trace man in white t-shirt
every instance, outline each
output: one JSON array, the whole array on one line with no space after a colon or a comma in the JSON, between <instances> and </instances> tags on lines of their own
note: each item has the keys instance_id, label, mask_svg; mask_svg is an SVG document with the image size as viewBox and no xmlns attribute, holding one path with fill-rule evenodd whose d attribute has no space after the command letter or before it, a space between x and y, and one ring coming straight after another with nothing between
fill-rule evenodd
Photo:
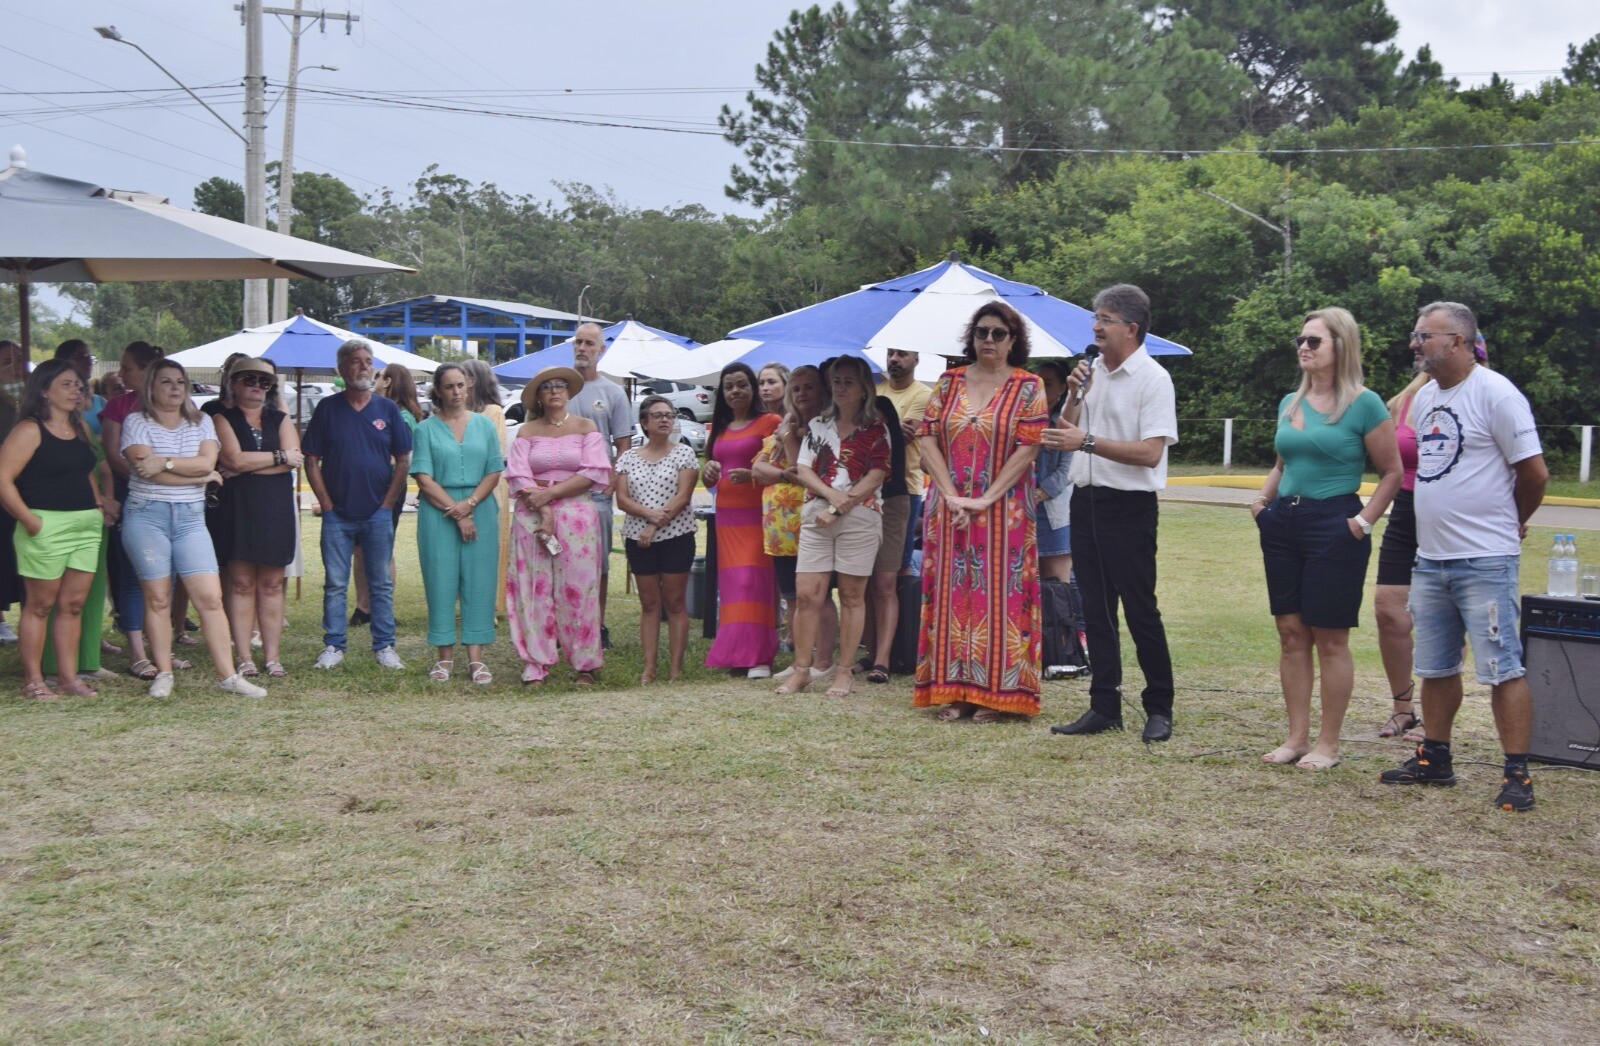
<instances>
[{"instance_id":1,"label":"man in white t-shirt","mask_svg":"<svg viewBox=\"0 0 1600 1046\"><path fill-rule=\"evenodd\" d=\"M1435 379L1417 392L1414 402L1418 451L1415 503L1418 549L1408 603L1414 620L1416 674L1420 679L1425 738L1411 759L1380 776L1387 785L1454 785L1450 744L1452 723L1463 699L1461 651L1464 638L1470 641L1478 682L1490 685L1493 714L1504 751L1504 775L1496 806L1509 811L1531 810L1534 800L1527 764L1533 710L1518 632L1520 545L1530 517L1541 502L1548 476L1530 407L1521 392L1503 376L1477 364L1473 350L1478 328L1473 311L1457 302L1437 302L1422 308L1411 341L1417 368Z\"/></svg>"},{"instance_id":2,"label":"man in white t-shirt","mask_svg":"<svg viewBox=\"0 0 1600 1046\"><path fill-rule=\"evenodd\" d=\"M1072 723L1052 727L1052 733L1079 735L1122 729L1122 669L1117 610L1120 602L1145 680L1141 697L1146 719L1141 738L1148 743L1168 740L1172 730L1174 684L1169 648L1156 598L1158 493L1166 484L1168 447L1179 440L1172 377L1143 348L1151 317L1150 300L1140 288L1125 283L1104 289L1095 297L1093 330L1098 363L1081 362L1067 380L1071 393L1061 415L1061 428L1045 430L1044 446L1076 452L1069 471L1073 483L1071 548L1083 605L1090 669L1090 708Z\"/></svg>"},{"instance_id":3,"label":"man in white t-shirt","mask_svg":"<svg viewBox=\"0 0 1600 1046\"><path fill-rule=\"evenodd\" d=\"M573 366L584 379L583 390L569 403L568 412L594 421L605 443L612 463L630 448L634 422L633 409L624 388L599 373L598 364L606 349L603 328L597 323L587 322L579 325L573 336ZM611 481L607 486L592 488L589 495L599 517L602 554L600 585L598 595L601 621L602 647L609 650L611 643L605 622L614 519L613 498L617 475L613 472Z\"/></svg>"}]
</instances>

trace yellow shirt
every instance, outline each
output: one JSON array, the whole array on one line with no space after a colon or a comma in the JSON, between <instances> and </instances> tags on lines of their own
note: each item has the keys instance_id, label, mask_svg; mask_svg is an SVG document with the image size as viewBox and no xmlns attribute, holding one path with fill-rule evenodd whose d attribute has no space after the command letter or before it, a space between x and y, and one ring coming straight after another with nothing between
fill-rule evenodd
<instances>
[{"instance_id":1,"label":"yellow shirt","mask_svg":"<svg viewBox=\"0 0 1600 1046\"><path fill-rule=\"evenodd\" d=\"M887 398L893 403L901 421L922 419L933 391L922 382L913 380L907 388L896 391L886 379L877 384L876 393ZM907 440L906 451L906 481L909 494L921 496L924 489L920 450L916 440Z\"/></svg>"}]
</instances>

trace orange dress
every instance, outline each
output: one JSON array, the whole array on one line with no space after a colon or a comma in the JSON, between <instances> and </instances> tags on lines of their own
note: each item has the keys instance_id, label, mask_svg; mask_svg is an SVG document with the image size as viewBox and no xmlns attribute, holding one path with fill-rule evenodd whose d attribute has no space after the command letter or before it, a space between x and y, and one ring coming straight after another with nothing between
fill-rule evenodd
<instances>
[{"instance_id":1,"label":"orange dress","mask_svg":"<svg viewBox=\"0 0 1600 1046\"><path fill-rule=\"evenodd\" d=\"M961 529L954 526L936 488L930 483L925 512L922 624L913 705L920 707L963 701L1009 713L1038 714L1040 690L1040 616L1038 563L1033 503L1034 469L1028 468L996 503ZM981 412L967 400L965 367L942 374L926 410L920 434L936 436L958 493L980 497L1018 447L1037 445L1048 422L1046 399L1041 382L1026 370L1015 369Z\"/></svg>"},{"instance_id":2,"label":"orange dress","mask_svg":"<svg viewBox=\"0 0 1600 1046\"><path fill-rule=\"evenodd\" d=\"M762 487L752 482L732 484L726 477L733 468L750 468L764 441L780 424L778 414L760 414L743 427L720 432L708 456L721 464L721 477L715 487L717 574L719 604L716 636L705 661L710 667L747 668L770 664L777 650L776 616L776 578L771 557L765 552L762 519Z\"/></svg>"}]
</instances>

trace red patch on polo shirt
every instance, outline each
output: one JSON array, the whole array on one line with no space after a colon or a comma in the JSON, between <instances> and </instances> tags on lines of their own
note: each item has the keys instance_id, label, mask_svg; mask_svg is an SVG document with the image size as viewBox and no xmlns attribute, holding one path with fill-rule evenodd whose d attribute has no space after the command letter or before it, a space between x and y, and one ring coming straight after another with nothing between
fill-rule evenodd
<instances>
[{"instance_id":1,"label":"red patch on polo shirt","mask_svg":"<svg viewBox=\"0 0 1600 1046\"><path fill-rule=\"evenodd\" d=\"M380 418L373 421L374 427L381 431L382 430L386 429L386 422Z\"/></svg>"}]
</instances>

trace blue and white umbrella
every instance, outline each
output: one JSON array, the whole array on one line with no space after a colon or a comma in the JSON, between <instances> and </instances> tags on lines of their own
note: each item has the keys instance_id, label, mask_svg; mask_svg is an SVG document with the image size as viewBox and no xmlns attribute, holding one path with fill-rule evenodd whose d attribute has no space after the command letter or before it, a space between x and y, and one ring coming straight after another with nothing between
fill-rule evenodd
<instances>
[{"instance_id":1,"label":"blue and white umbrella","mask_svg":"<svg viewBox=\"0 0 1600 1046\"><path fill-rule=\"evenodd\" d=\"M597 367L602 375L615 380L630 380L636 375L657 376L651 368L673 361L700 344L694 340L636 322L630 318L602 330L607 348ZM573 366L573 342L569 339L548 348L514 359L493 368L498 378L528 380L546 366Z\"/></svg>"},{"instance_id":2,"label":"blue and white umbrella","mask_svg":"<svg viewBox=\"0 0 1600 1046\"><path fill-rule=\"evenodd\" d=\"M986 301L1000 299L1018 311L1027 323L1033 357L1071 357L1093 342L1091 311L1049 294L1038 287L1008 280L961 262L952 254L950 259L916 273L864 287L860 290L734 330L729 337L812 346L823 357L864 349L881 367L888 349L899 348L945 356L962 355L961 334L975 311ZM1190 355L1190 349L1151 334L1144 344L1151 355Z\"/></svg>"},{"instance_id":3,"label":"blue and white umbrella","mask_svg":"<svg viewBox=\"0 0 1600 1046\"><path fill-rule=\"evenodd\" d=\"M858 347L852 350L825 351L813 346L745 338L732 337L691 350L650 372L647 376L704 385L716 384L725 366L741 362L757 373L767 364L778 363L792 370L802 365L816 365L833 356L852 355L867 358L875 375L882 375L887 364ZM915 377L929 383L936 381L946 366L941 357L932 354L920 358Z\"/></svg>"},{"instance_id":4,"label":"blue and white umbrella","mask_svg":"<svg viewBox=\"0 0 1600 1046\"><path fill-rule=\"evenodd\" d=\"M322 372L335 371L337 348L345 341L362 336L299 314L291 319L241 331L209 343L173 354L170 358L190 369L220 368L231 354L241 352L248 356L269 358L281 370L301 369ZM398 362L413 371L432 371L439 363L390 345L368 341L378 367Z\"/></svg>"}]
</instances>

